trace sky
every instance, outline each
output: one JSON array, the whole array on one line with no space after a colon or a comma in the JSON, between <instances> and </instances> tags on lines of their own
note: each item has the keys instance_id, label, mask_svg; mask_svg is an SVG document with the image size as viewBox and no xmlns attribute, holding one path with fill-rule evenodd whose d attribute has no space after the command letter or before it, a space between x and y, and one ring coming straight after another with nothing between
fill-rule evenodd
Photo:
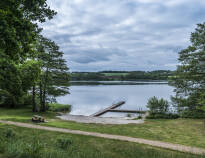
<instances>
[{"instance_id":1,"label":"sky","mask_svg":"<svg viewBox=\"0 0 205 158\"><path fill-rule=\"evenodd\" d=\"M60 50L64 52L64 56L71 71L91 71L114 70L126 70L130 71L139 70L147 71L158 70L175 70L177 64L179 64L177 60L179 51L186 48L190 43L189 41L191 32L196 28L196 24L205 22L205 0L47 0L50 7L59 13L51 20L41 25L44 29L42 33L45 36L53 40L60 46Z\"/></svg>"}]
</instances>

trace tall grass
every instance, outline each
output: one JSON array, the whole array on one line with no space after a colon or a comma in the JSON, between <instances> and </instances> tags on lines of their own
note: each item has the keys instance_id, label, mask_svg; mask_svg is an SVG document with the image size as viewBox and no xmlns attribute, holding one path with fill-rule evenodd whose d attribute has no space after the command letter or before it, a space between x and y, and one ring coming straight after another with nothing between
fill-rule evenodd
<instances>
[{"instance_id":1,"label":"tall grass","mask_svg":"<svg viewBox=\"0 0 205 158\"><path fill-rule=\"evenodd\" d=\"M54 112L70 112L71 110L71 105L65 104L54 103L50 103L48 106L48 110Z\"/></svg>"}]
</instances>

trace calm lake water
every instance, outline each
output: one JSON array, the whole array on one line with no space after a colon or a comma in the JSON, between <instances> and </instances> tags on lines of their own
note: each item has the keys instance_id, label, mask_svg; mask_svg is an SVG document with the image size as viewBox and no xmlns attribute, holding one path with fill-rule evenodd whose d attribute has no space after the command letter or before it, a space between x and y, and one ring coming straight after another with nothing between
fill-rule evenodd
<instances>
[{"instance_id":1,"label":"calm lake water","mask_svg":"<svg viewBox=\"0 0 205 158\"><path fill-rule=\"evenodd\" d=\"M141 85L140 81L138 84L134 85L76 85L70 87L70 94L62 97L57 98L57 102L64 104L68 104L72 105L72 109L71 114L76 115L84 115L88 116L115 103L119 101L126 101L126 103L119 108L123 109L136 110L141 109L145 110L147 101L149 98L154 96L165 99L170 100L170 96L173 95L173 88L167 84L152 83L148 82L149 83L143 82ZM128 114L122 113L112 113L110 112L103 115L105 117L123 117Z\"/></svg>"}]
</instances>

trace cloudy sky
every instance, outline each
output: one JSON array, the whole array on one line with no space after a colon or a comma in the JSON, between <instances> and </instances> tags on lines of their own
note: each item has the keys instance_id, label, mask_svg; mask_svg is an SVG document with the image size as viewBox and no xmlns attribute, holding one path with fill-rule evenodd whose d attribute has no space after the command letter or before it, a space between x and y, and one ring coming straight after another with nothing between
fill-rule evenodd
<instances>
[{"instance_id":1,"label":"cloudy sky","mask_svg":"<svg viewBox=\"0 0 205 158\"><path fill-rule=\"evenodd\" d=\"M43 34L57 43L65 54L65 56L71 71L90 71L113 70L148 70L166 69L175 70L177 62L178 51L186 47L189 43L190 33L194 31L197 23L201 23L205 21L205 0L48 0L48 4L59 13L53 19L41 25L44 29Z\"/></svg>"}]
</instances>

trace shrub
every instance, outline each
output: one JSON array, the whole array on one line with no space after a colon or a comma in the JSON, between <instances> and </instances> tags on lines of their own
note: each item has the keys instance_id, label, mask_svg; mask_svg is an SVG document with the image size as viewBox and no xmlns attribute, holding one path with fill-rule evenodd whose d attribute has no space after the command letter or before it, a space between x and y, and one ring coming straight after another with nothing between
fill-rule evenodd
<instances>
[{"instance_id":1,"label":"shrub","mask_svg":"<svg viewBox=\"0 0 205 158\"><path fill-rule=\"evenodd\" d=\"M148 101L147 106L150 110L150 112L155 113L164 113L168 112L169 108L169 104L168 101L163 99L164 98L159 99L154 96L155 97L150 98Z\"/></svg>"},{"instance_id":2,"label":"shrub","mask_svg":"<svg viewBox=\"0 0 205 158\"><path fill-rule=\"evenodd\" d=\"M148 119L176 119L180 117L178 114L168 113L150 113L149 116L145 117Z\"/></svg>"},{"instance_id":3,"label":"shrub","mask_svg":"<svg viewBox=\"0 0 205 158\"><path fill-rule=\"evenodd\" d=\"M137 120L142 119L142 116L140 115L135 118L132 120Z\"/></svg>"},{"instance_id":4,"label":"shrub","mask_svg":"<svg viewBox=\"0 0 205 158\"><path fill-rule=\"evenodd\" d=\"M142 119L142 116L140 115L136 118L138 119Z\"/></svg>"},{"instance_id":5,"label":"shrub","mask_svg":"<svg viewBox=\"0 0 205 158\"><path fill-rule=\"evenodd\" d=\"M48 110L54 112L70 112L71 110L71 106L70 105L62 104L54 103L50 103L48 106Z\"/></svg>"},{"instance_id":6,"label":"shrub","mask_svg":"<svg viewBox=\"0 0 205 158\"><path fill-rule=\"evenodd\" d=\"M128 112L127 117L131 117L131 114L129 113Z\"/></svg>"},{"instance_id":7,"label":"shrub","mask_svg":"<svg viewBox=\"0 0 205 158\"><path fill-rule=\"evenodd\" d=\"M9 128L5 130L7 131L4 132L4 136L7 138L14 138L16 135L15 131L12 129Z\"/></svg>"},{"instance_id":8,"label":"shrub","mask_svg":"<svg viewBox=\"0 0 205 158\"><path fill-rule=\"evenodd\" d=\"M58 138L57 141L57 143L56 143L58 147L60 147L62 149L66 149L72 144L72 140L69 138Z\"/></svg>"},{"instance_id":9,"label":"shrub","mask_svg":"<svg viewBox=\"0 0 205 158\"><path fill-rule=\"evenodd\" d=\"M181 115L182 118L193 118L200 119L205 118L205 112L202 110L190 110L186 109L188 110L183 110L180 115Z\"/></svg>"}]
</instances>

